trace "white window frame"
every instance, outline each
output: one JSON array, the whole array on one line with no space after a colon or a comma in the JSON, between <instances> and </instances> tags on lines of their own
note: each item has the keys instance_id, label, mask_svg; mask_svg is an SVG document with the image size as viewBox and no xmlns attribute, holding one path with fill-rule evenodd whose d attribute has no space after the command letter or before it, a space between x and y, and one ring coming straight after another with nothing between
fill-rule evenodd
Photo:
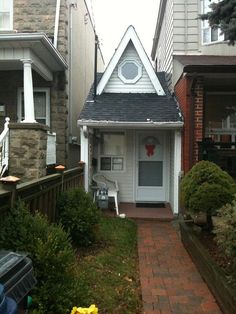
<instances>
[{"instance_id":1,"label":"white window frame","mask_svg":"<svg viewBox=\"0 0 236 314\"><path fill-rule=\"evenodd\" d=\"M103 133L104 134L121 134L121 132L124 136L124 154L122 155L105 155L101 153L101 143L99 143L99 147L98 156L99 156L98 161L98 167L100 172L108 173L121 173L126 171L126 132L124 131L105 130L104 130L101 131L101 137ZM112 159L114 158L122 158L123 160L123 169L121 170L113 170L112 167ZM107 170L101 169L101 158L111 158L111 170Z\"/></svg>"},{"instance_id":2,"label":"white window frame","mask_svg":"<svg viewBox=\"0 0 236 314\"><path fill-rule=\"evenodd\" d=\"M225 38L224 35L223 33L222 35L220 28L217 29L217 40L212 40L211 34L212 28L213 27L210 27L209 23L206 19L205 21L201 21L201 35L202 45L207 45L216 43L223 42ZM201 0L201 14L208 13L204 11L205 3L205 1L210 1L208 0ZM208 31L209 33L209 39L208 41L204 41L204 31ZM212 0L210 4L215 2L216 3L220 2L218 1L220 0ZM209 10L210 12L210 7Z\"/></svg>"},{"instance_id":3,"label":"white window frame","mask_svg":"<svg viewBox=\"0 0 236 314\"><path fill-rule=\"evenodd\" d=\"M123 61L118 65L118 76L124 83L129 84L133 84L135 83L141 78L142 74L142 65L136 61L132 59L127 59ZM123 76L122 71L122 67L127 63L133 63L137 66L138 70L138 72L137 76L133 79L128 79Z\"/></svg>"},{"instance_id":4,"label":"white window frame","mask_svg":"<svg viewBox=\"0 0 236 314\"><path fill-rule=\"evenodd\" d=\"M50 126L50 88L35 88L34 87L33 92L44 92L46 95L46 125L49 126ZM18 91L17 109L18 122L21 122L23 119L21 112L22 114L22 107L21 109L22 103L22 93L24 92L23 88L19 88ZM36 120L36 117L35 118Z\"/></svg>"},{"instance_id":5,"label":"white window frame","mask_svg":"<svg viewBox=\"0 0 236 314\"><path fill-rule=\"evenodd\" d=\"M9 15L10 16L9 21L9 27L6 27L0 28L0 31L13 30L13 0L2 0L0 1L5 1L9 3L10 8ZM0 12L0 16L1 18L1 13L8 13L8 11L3 11L5 12Z\"/></svg>"}]
</instances>

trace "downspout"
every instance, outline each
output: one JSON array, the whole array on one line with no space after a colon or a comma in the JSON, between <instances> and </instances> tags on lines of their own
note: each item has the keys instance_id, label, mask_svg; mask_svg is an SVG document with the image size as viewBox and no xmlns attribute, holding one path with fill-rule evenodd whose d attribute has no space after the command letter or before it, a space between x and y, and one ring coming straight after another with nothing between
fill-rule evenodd
<instances>
[{"instance_id":1,"label":"downspout","mask_svg":"<svg viewBox=\"0 0 236 314\"><path fill-rule=\"evenodd\" d=\"M190 147L189 162L190 170L194 164L194 152L195 130L195 88L197 81L197 77L195 74L192 78L190 89Z\"/></svg>"},{"instance_id":2,"label":"downspout","mask_svg":"<svg viewBox=\"0 0 236 314\"><path fill-rule=\"evenodd\" d=\"M61 0L57 0L56 7L55 19L54 34L54 47L57 48L58 35L59 25L60 12L60 8Z\"/></svg>"},{"instance_id":3,"label":"downspout","mask_svg":"<svg viewBox=\"0 0 236 314\"><path fill-rule=\"evenodd\" d=\"M95 33L95 46L94 61L94 100L95 100L97 92L97 58L98 42L98 37Z\"/></svg>"}]
</instances>

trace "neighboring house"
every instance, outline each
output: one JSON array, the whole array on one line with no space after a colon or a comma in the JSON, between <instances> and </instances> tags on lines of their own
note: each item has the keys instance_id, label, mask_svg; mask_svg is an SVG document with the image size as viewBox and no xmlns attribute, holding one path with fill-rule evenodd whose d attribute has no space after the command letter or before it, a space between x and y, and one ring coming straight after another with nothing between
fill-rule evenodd
<instances>
[{"instance_id":1,"label":"neighboring house","mask_svg":"<svg viewBox=\"0 0 236 314\"><path fill-rule=\"evenodd\" d=\"M164 74L160 72L156 74L132 25L127 30L120 42L104 73L98 75L97 85L92 87L79 118L78 123L81 129L81 160L85 162L85 189L89 190L93 174L98 173L103 174L113 180L117 180L119 187L119 196L120 202L135 203L146 203L169 202L174 213L178 214L178 182L181 163L181 129L183 125L182 117L177 103L167 90Z\"/></svg>"},{"instance_id":2,"label":"neighboring house","mask_svg":"<svg viewBox=\"0 0 236 314\"><path fill-rule=\"evenodd\" d=\"M202 21L198 18L199 14L209 11L209 4L213 2L208 0L193 0L189 1L169 0L161 0L152 49L152 58L158 71L165 71L170 92L174 92L180 104L184 119L184 123L182 147L182 168L186 173L198 160L207 159L215 162L232 175L236 176L236 95L236 47L228 45L219 29L209 27L208 21Z\"/></svg>"},{"instance_id":3,"label":"neighboring house","mask_svg":"<svg viewBox=\"0 0 236 314\"><path fill-rule=\"evenodd\" d=\"M26 1L20 0L0 0L0 177L7 169L9 174L18 176L23 180L36 179L46 174L46 166L51 166L57 164L62 164L70 168L78 164L79 158L79 134L76 126L77 118L94 77L95 47L95 31L85 1L81 0L30 0ZM99 50L98 55L98 67L103 68L101 55ZM3 132L6 117L10 117L9 130L6 124Z\"/></svg>"}]
</instances>

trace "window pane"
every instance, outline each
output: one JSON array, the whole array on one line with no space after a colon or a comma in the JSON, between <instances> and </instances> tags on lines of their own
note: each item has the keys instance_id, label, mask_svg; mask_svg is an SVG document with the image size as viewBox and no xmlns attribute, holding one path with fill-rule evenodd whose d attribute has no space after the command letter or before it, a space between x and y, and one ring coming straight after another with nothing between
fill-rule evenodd
<instances>
[{"instance_id":1,"label":"window pane","mask_svg":"<svg viewBox=\"0 0 236 314\"><path fill-rule=\"evenodd\" d=\"M210 28L207 28L203 29L203 43L207 43L210 42Z\"/></svg>"},{"instance_id":2,"label":"window pane","mask_svg":"<svg viewBox=\"0 0 236 314\"><path fill-rule=\"evenodd\" d=\"M34 92L34 97L35 113L36 117L46 117L46 93L44 92Z\"/></svg>"},{"instance_id":3,"label":"window pane","mask_svg":"<svg viewBox=\"0 0 236 314\"><path fill-rule=\"evenodd\" d=\"M112 170L117 170L122 171L123 169L123 158L112 158Z\"/></svg>"},{"instance_id":4,"label":"window pane","mask_svg":"<svg viewBox=\"0 0 236 314\"><path fill-rule=\"evenodd\" d=\"M133 80L138 74L138 68L136 64L132 62L127 62L122 66L121 71L122 75L128 80Z\"/></svg>"},{"instance_id":5,"label":"window pane","mask_svg":"<svg viewBox=\"0 0 236 314\"><path fill-rule=\"evenodd\" d=\"M1 13L0 11L0 29L9 29L10 27L10 14L8 13Z\"/></svg>"},{"instance_id":6,"label":"window pane","mask_svg":"<svg viewBox=\"0 0 236 314\"><path fill-rule=\"evenodd\" d=\"M101 170L111 170L111 158L109 157L101 157Z\"/></svg>"},{"instance_id":7,"label":"window pane","mask_svg":"<svg viewBox=\"0 0 236 314\"><path fill-rule=\"evenodd\" d=\"M162 186L163 184L163 162L161 161L140 161L139 164L139 186Z\"/></svg>"},{"instance_id":8,"label":"window pane","mask_svg":"<svg viewBox=\"0 0 236 314\"><path fill-rule=\"evenodd\" d=\"M218 41L218 37L219 29L217 28L211 28L211 41Z\"/></svg>"},{"instance_id":9,"label":"window pane","mask_svg":"<svg viewBox=\"0 0 236 314\"><path fill-rule=\"evenodd\" d=\"M117 156L125 155L124 154L124 144L125 138L124 133L104 133L102 134L101 153L102 155Z\"/></svg>"},{"instance_id":10,"label":"window pane","mask_svg":"<svg viewBox=\"0 0 236 314\"><path fill-rule=\"evenodd\" d=\"M35 117L36 121L43 124L46 124L46 92L43 91L39 92L35 91L37 92L34 92L34 99ZM24 112L24 92L22 92L21 97L21 120L24 120L25 115Z\"/></svg>"},{"instance_id":11,"label":"window pane","mask_svg":"<svg viewBox=\"0 0 236 314\"><path fill-rule=\"evenodd\" d=\"M10 10L11 5L11 1L7 0L1 0L0 3L0 12L9 12Z\"/></svg>"}]
</instances>

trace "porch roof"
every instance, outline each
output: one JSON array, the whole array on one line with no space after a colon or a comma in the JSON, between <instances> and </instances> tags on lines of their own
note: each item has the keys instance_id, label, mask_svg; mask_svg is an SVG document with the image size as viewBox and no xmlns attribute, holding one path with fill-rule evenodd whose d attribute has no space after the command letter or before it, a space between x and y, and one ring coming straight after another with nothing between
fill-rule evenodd
<instances>
[{"instance_id":1,"label":"porch roof","mask_svg":"<svg viewBox=\"0 0 236 314\"><path fill-rule=\"evenodd\" d=\"M45 78L47 80L52 80L52 72L59 71L63 71L68 67L66 62L60 53L54 46L46 34L42 33L5 33L0 35L0 70L18 70L22 69L22 59L28 59L32 61L32 68Z\"/></svg>"},{"instance_id":2,"label":"porch roof","mask_svg":"<svg viewBox=\"0 0 236 314\"><path fill-rule=\"evenodd\" d=\"M183 72L192 73L192 72L205 73L235 73L236 69L236 56L227 56L205 55L174 55L174 60L178 61L181 65L183 68Z\"/></svg>"},{"instance_id":3,"label":"porch roof","mask_svg":"<svg viewBox=\"0 0 236 314\"><path fill-rule=\"evenodd\" d=\"M177 102L173 96L171 96L164 81L164 73L159 73L158 76L167 95L160 96L155 93L104 93L96 96L95 101L93 95L93 85L85 103L84 107L81 112L78 121L78 125L123 126L132 126L153 127L157 126L166 127L181 127L183 124L183 119ZM102 77L99 73L98 80Z\"/></svg>"}]
</instances>

